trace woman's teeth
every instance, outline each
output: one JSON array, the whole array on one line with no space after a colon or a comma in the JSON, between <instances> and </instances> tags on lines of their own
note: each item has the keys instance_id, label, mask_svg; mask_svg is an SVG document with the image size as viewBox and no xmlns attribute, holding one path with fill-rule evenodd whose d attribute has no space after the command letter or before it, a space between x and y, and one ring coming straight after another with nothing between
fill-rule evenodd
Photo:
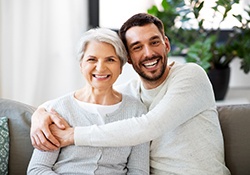
<instances>
[{"instance_id":1,"label":"woman's teeth","mask_svg":"<svg viewBox=\"0 0 250 175\"><path fill-rule=\"evenodd\" d=\"M94 77L102 79L100 78L107 78L109 76L107 75L94 75Z\"/></svg>"}]
</instances>

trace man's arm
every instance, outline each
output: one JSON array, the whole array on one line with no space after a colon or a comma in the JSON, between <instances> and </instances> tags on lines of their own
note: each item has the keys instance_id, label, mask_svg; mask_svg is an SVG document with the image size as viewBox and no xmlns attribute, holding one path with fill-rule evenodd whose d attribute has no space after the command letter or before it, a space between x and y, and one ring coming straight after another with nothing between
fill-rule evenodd
<instances>
[{"instance_id":1,"label":"man's arm","mask_svg":"<svg viewBox=\"0 0 250 175\"><path fill-rule=\"evenodd\" d=\"M205 71L198 65L189 63L185 66L181 67L171 74L169 78L168 86L161 90L168 91L160 97L154 108L150 110L147 114L144 114L140 117L132 118L98 126L96 125L84 127L75 127L74 134L74 143L79 146L83 145L92 146L131 146L149 141L157 138L163 134L171 131L201 113L207 110L215 110L216 105L215 102L212 87Z\"/></svg>"},{"instance_id":2,"label":"man's arm","mask_svg":"<svg viewBox=\"0 0 250 175\"><path fill-rule=\"evenodd\" d=\"M81 145L94 146L131 146L150 141L160 136L164 133L171 131L203 111L215 107L214 95L211 84L204 70L200 67L194 64L189 64L187 68L183 69L178 75L175 75L166 93L156 106L146 114L144 114L140 117L132 118L111 123L99 126L96 125L84 127L78 127L74 128L74 143L79 146ZM39 114L35 118L37 119L36 126L38 134L33 131L34 135L36 135L38 141L40 141L39 137L51 137L52 135L42 123L51 124L53 119L46 119L50 121L40 123L39 119ZM47 143L42 139L41 143L48 149ZM42 134L46 131L46 134Z\"/></svg>"},{"instance_id":3,"label":"man's arm","mask_svg":"<svg viewBox=\"0 0 250 175\"><path fill-rule=\"evenodd\" d=\"M44 108L40 107L33 113L31 123L31 127L30 134L32 145L36 148L40 150L48 151L49 150L55 150L59 148L60 147L60 143L52 134L49 128L50 125L54 123L57 127L61 129L65 129L65 127L69 125L67 123L56 111L52 110L51 112L47 112Z\"/></svg>"}]
</instances>

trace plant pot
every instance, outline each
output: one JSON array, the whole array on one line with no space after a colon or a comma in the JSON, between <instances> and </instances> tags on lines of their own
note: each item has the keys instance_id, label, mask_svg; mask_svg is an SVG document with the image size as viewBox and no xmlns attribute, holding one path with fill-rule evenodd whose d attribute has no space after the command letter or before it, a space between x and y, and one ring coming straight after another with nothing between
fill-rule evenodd
<instances>
[{"instance_id":1,"label":"plant pot","mask_svg":"<svg viewBox=\"0 0 250 175\"><path fill-rule=\"evenodd\" d=\"M225 97L227 93L229 85L230 75L230 67L223 69L210 69L207 73L213 87L214 94L215 96L215 101L224 100Z\"/></svg>"}]
</instances>

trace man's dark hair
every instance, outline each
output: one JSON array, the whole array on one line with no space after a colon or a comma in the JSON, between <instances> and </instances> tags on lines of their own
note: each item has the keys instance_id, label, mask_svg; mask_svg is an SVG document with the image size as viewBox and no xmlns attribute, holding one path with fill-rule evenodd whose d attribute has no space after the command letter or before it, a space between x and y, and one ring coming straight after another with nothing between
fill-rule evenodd
<instances>
[{"instance_id":1,"label":"man's dark hair","mask_svg":"<svg viewBox=\"0 0 250 175\"><path fill-rule=\"evenodd\" d=\"M119 32L120 37L122 41L125 46L127 51L128 51L128 48L126 39L125 35L128 29L135 26L142 26L153 23L154 24L155 24L158 29L163 36L165 35L164 30L164 26L161 20L154 16L146 13L139 13L134 15L125 22L120 29Z\"/></svg>"}]
</instances>

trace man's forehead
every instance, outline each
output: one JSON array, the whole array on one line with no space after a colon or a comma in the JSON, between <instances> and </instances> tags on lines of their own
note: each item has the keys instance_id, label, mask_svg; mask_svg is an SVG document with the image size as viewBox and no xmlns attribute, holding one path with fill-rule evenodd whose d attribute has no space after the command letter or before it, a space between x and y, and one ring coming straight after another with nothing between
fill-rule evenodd
<instances>
[{"instance_id":1,"label":"man's forehead","mask_svg":"<svg viewBox=\"0 0 250 175\"><path fill-rule=\"evenodd\" d=\"M161 35L161 34L157 27L153 24L146 24L148 25L140 26L135 26L128 29L125 36L128 43L140 42L141 41L149 40L153 38L160 37Z\"/></svg>"}]
</instances>

